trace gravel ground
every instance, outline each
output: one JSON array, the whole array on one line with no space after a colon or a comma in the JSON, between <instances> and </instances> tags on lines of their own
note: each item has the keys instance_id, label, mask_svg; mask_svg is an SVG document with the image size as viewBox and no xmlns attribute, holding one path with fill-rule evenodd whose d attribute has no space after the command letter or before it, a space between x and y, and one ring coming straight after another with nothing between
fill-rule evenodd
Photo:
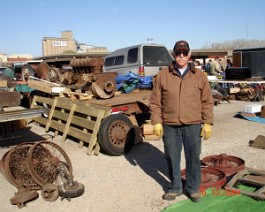
<instances>
[{"instance_id":1,"label":"gravel ground","mask_svg":"<svg viewBox=\"0 0 265 212\"><path fill-rule=\"evenodd\" d=\"M184 195L176 198L176 200L168 202L161 199L166 189L168 180L166 172L166 163L163 156L163 146L162 142L158 140L152 141L146 141L137 145L126 155L117 157L105 155L101 153L97 156L93 155L89 156L86 153L86 147L80 148L77 143L68 139L64 142L61 142L61 136L57 136L52 140L53 132L46 133L43 128L34 123L29 124L30 129L17 132L21 135L20 141L42 140L47 139L54 142L62 147L67 153L70 158L73 165L73 169L74 179L85 185L85 192L81 197L73 198L69 201L59 199L53 202L44 201L41 196L36 200L30 202L24 207L20 209L15 205L11 205L10 200L18 190L13 186L0 174L0 211L8 212L15 211L42 211L57 212L62 211L66 212L70 211L103 212L101 211L118 212L122 212L126 211L135 212L157 212L172 204L188 198ZM215 123L213 127L213 136L208 140L203 142L201 158L209 155L225 153L229 155L233 155L244 159L247 167L265 170L264 155L264 149L258 149L249 147L248 143L259 135L265 135L265 125L260 123L248 121L244 119L233 117L238 112L244 110L245 105L251 102L233 101L231 103L223 102L219 105L214 107L215 117ZM9 140L1 139L0 158L12 147L2 147L7 144L12 145L12 139ZM182 168L185 168L185 164L184 155L182 155ZM259 102L259 104L265 105L265 102Z\"/></svg>"}]
</instances>

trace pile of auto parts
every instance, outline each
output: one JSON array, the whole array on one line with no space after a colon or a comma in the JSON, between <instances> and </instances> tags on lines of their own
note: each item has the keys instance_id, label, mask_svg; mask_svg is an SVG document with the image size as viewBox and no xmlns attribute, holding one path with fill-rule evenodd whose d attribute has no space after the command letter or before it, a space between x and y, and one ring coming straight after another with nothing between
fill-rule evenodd
<instances>
[{"instance_id":1,"label":"pile of auto parts","mask_svg":"<svg viewBox=\"0 0 265 212\"><path fill-rule=\"evenodd\" d=\"M214 168L220 170L224 172L226 176L230 176L245 168L245 161L242 159L238 157L230 155L225 154L222 154L218 155L212 155L205 157L202 159L202 163L206 166L210 168Z\"/></svg>"},{"instance_id":2,"label":"pile of auto parts","mask_svg":"<svg viewBox=\"0 0 265 212\"><path fill-rule=\"evenodd\" d=\"M70 66L66 69L62 69L51 67L48 63L44 62L40 63L37 67L35 73L36 77L44 81L49 82L56 83L66 87L74 91L79 89L81 92L85 92L89 91L95 96L95 98L104 99L112 98L114 96L116 89L116 83L115 78L118 74L116 72L102 73L101 67L102 65L102 59L98 58L87 58L85 59L72 59Z\"/></svg>"},{"instance_id":3,"label":"pile of auto parts","mask_svg":"<svg viewBox=\"0 0 265 212\"><path fill-rule=\"evenodd\" d=\"M223 171L217 169L206 167L202 167L201 170L201 183L199 187L200 192L201 191L205 191L208 188L221 188L226 182L226 177ZM181 177L183 182L185 183L186 179L186 169L183 169L181 172Z\"/></svg>"},{"instance_id":4,"label":"pile of auto parts","mask_svg":"<svg viewBox=\"0 0 265 212\"><path fill-rule=\"evenodd\" d=\"M82 195L84 192L84 185L73 180L73 170L71 162L65 151L59 146L52 142L46 141L42 141L37 143L29 142L23 143L5 153L0 162L0 170L6 180L18 189L18 191L13 198L10 199L11 204L21 207L26 203L39 197L37 190L41 190L41 194L44 200L49 201L55 201L58 197L70 199Z\"/></svg>"},{"instance_id":5,"label":"pile of auto parts","mask_svg":"<svg viewBox=\"0 0 265 212\"><path fill-rule=\"evenodd\" d=\"M0 111L1 111L3 107L16 106L20 105L21 101L21 96L19 92L14 91L15 88L17 83L16 82L16 81L9 76L4 75L0 74L0 100L1 98L0 105Z\"/></svg>"}]
</instances>

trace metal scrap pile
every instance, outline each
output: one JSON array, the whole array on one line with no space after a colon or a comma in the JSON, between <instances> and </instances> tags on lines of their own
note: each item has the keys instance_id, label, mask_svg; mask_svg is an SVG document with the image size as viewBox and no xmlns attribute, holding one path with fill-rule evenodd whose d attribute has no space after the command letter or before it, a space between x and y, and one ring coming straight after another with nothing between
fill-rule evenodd
<instances>
[{"instance_id":1,"label":"metal scrap pile","mask_svg":"<svg viewBox=\"0 0 265 212\"><path fill-rule=\"evenodd\" d=\"M234 93L229 95L229 99L239 100L244 101L262 101L264 100L265 90L265 86L264 84L252 86L244 83L241 83L236 85L237 90L238 91Z\"/></svg>"},{"instance_id":2,"label":"metal scrap pile","mask_svg":"<svg viewBox=\"0 0 265 212\"><path fill-rule=\"evenodd\" d=\"M28 202L37 199L40 195L36 192L41 189L41 195L45 201L55 201L58 197L70 199L82 195L84 192L84 185L73 180L73 170L71 162L65 151L59 146L52 142L45 141L35 143L31 142L25 142L6 152L0 162L0 170L6 180L18 189L18 191L13 198L10 199L11 204L16 205L20 208L24 206Z\"/></svg>"}]
</instances>

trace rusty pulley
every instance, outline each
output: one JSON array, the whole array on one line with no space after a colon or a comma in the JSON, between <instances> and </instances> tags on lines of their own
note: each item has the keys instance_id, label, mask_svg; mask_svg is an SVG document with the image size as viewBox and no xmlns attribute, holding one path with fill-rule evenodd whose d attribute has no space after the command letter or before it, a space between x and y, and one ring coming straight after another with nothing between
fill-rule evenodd
<instances>
[{"instance_id":1,"label":"rusty pulley","mask_svg":"<svg viewBox=\"0 0 265 212\"><path fill-rule=\"evenodd\" d=\"M97 77L96 81L92 83L92 87L91 89L93 94L96 98L105 99L111 98L114 96L116 89L116 82L114 76L111 74L99 74Z\"/></svg>"},{"instance_id":2,"label":"rusty pulley","mask_svg":"<svg viewBox=\"0 0 265 212\"><path fill-rule=\"evenodd\" d=\"M245 161L242 159L238 157L230 155L225 154L221 154L219 155L214 155L208 156L203 158L202 161L205 166L221 170L222 171L227 175L225 176L229 176L236 173L241 170L245 168Z\"/></svg>"}]
</instances>

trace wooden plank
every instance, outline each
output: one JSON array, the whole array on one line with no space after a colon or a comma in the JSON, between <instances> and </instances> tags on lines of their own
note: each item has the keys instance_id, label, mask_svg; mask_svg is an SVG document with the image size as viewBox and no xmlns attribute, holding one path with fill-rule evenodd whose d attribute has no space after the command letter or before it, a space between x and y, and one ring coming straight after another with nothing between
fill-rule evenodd
<instances>
[{"instance_id":1,"label":"wooden plank","mask_svg":"<svg viewBox=\"0 0 265 212\"><path fill-rule=\"evenodd\" d=\"M45 129L46 133L48 131L51 124L52 119L56 103L57 103L57 99L55 99L51 102L52 104L47 120L47 123Z\"/></svg>"},{"instance_id":2,"label":"wooden plank","mask_svg":"<svg viewBox=\"0 0 265 212\"><path fill-rule=\"evenodd\" d=\"M90 141L89 144L87 151L87 154L90 155L92 154L92 151L97 142L97 136L100 125L103 118L104 118L105 112L104 110L100 110L98 115L97 118L95 126L93 130L93 133Z\"/></svg>"},{"instance_id":3,"label":"wooden plank","mask_svg":"<svg viewBox=\"0 0 265 212\"><path fill-rule=\"evenodd\" d=\"M147 140L160 140L160 139L157 135L153 134L152 135L150 134L146 134L145 136L144 134L144 139Z\"/></svg>"},{"instance_id":4,"label":"wooden plank","mask_svg":"<svg viewBox=\"0 0 265 212\"><path fill-rule=\"evenodd\" d=\"M53 86L47 83L41 81L35 80L28 80L28 86L37 90L38 90L51 94L52 92L52 88Z\"/></svg>"},{"instance_id":5,"label":"wooden plank","mask_svg":"<svg viewBox=\"0 0 265 212\"><path fill-rule=\"evenodd\" d=\"M90 120L88 119L75 116L73 116L72 119L71 124L74 124L81 127L86 128L90 130L94 130L93 129L95 126L95 121Z\"/></svg>"},{"instance_id":6,"label":"wooden plank","mask_svg":"<svg viewBox=\"0 0 265 212\"><path fill-rule=\"evenodd\" d=\"M61 93L60 91L59 97L66 97L72 99L87 100L89 100L93 98L93 95L90 94L90 95L86 93L72 92L66 91L62 91Z\"/></svg>"},{"instance_id":7,"label":"wooden plank","mask_svg":"<svg viewBox=\"0 0 265 212\"><path fill-rule=\"evenodd\" d=\"M69 98L62 98L58 97L56 98L57 100L56 107L66 109L70 111L73 103L70 99L69 101Z\"/></svg>"},{"instance_id":8,"label":"wooden plank","mask_svg":"<svg viewBox=\"0 0 265 212\"><path fill-rule=\"evenodd\" d=\"M53 120L52 120L50 124L50 128L52 128L58 131L63 132L64 132L65 126L65 124L63 124L57 121Z\"/></svg>"},{"instance_id":9,"label":"wooden plank","mask_svg":"<svg viewBox=\"0 0 265 212\"><path fill-rule=\"evenodd\" d=\"M54 120L54 118L62 120L66 122L67 122L69 114L70 113L63 112L59 110L54 110L52 117Z\"/></svg>"},{"instance_id":10,"label":"wooden plank","mask_svg":"<svg viewBox=\"0 0 265 212\"><path fill-rule=\"evenodd\" d=\"M54 99L48 98L47 97L43 97L35 95L33 98L32 105L30 106L34 107L36 104L37 103L42 103L50 105L54 104L53 103Z\"/></svg>"},{"instance_id":11,"label":"wooden plank","mask_svg":"<svg viewBox=\"0 0 265 212\"><path fill-rule=\"evenodd\" d=\"M72 106L69 114L67 120L65 127L65 129L62 137L62 141L63 141L65 140L69 130L70 125L72 121L73 115L75 110L76 104L72 104Z\"/></svg>"},{"instance_id":12,"label":"wooden plank","mask_svg":"<svg viewBox=\"0 0 265 212\"><path fill-rule=\"evenodd\" d=\"M99 110L101 110L101 108L96 106L97 105L89 105L85 106L82 104L77 104L76 109L77 112L85 114L93 117L97 117L99 113Z\"/></svg>"},{"instance_id":13,"label":"wooden plank","mask_svg":"<svg viewBox=\"0 0 265 212\"><path fill-rule=\"evenodd\" d=\"M34 118L33 120L45 126L46 126L47 122L47 118L41 117L36 117L38 118Z\"/></svg>"},{"instance_id":14,"label":"wooden plank","mask_svg":"<svg viewBox=\"0 0 265 212\"><path fill-rule=\"evenodd\" d=\"M91 133L87 133L83 131L72 126L70 126L67 134L73 136L73 137L83 141L89 144L91 139Z\"/></svg>"}]
</instances>

